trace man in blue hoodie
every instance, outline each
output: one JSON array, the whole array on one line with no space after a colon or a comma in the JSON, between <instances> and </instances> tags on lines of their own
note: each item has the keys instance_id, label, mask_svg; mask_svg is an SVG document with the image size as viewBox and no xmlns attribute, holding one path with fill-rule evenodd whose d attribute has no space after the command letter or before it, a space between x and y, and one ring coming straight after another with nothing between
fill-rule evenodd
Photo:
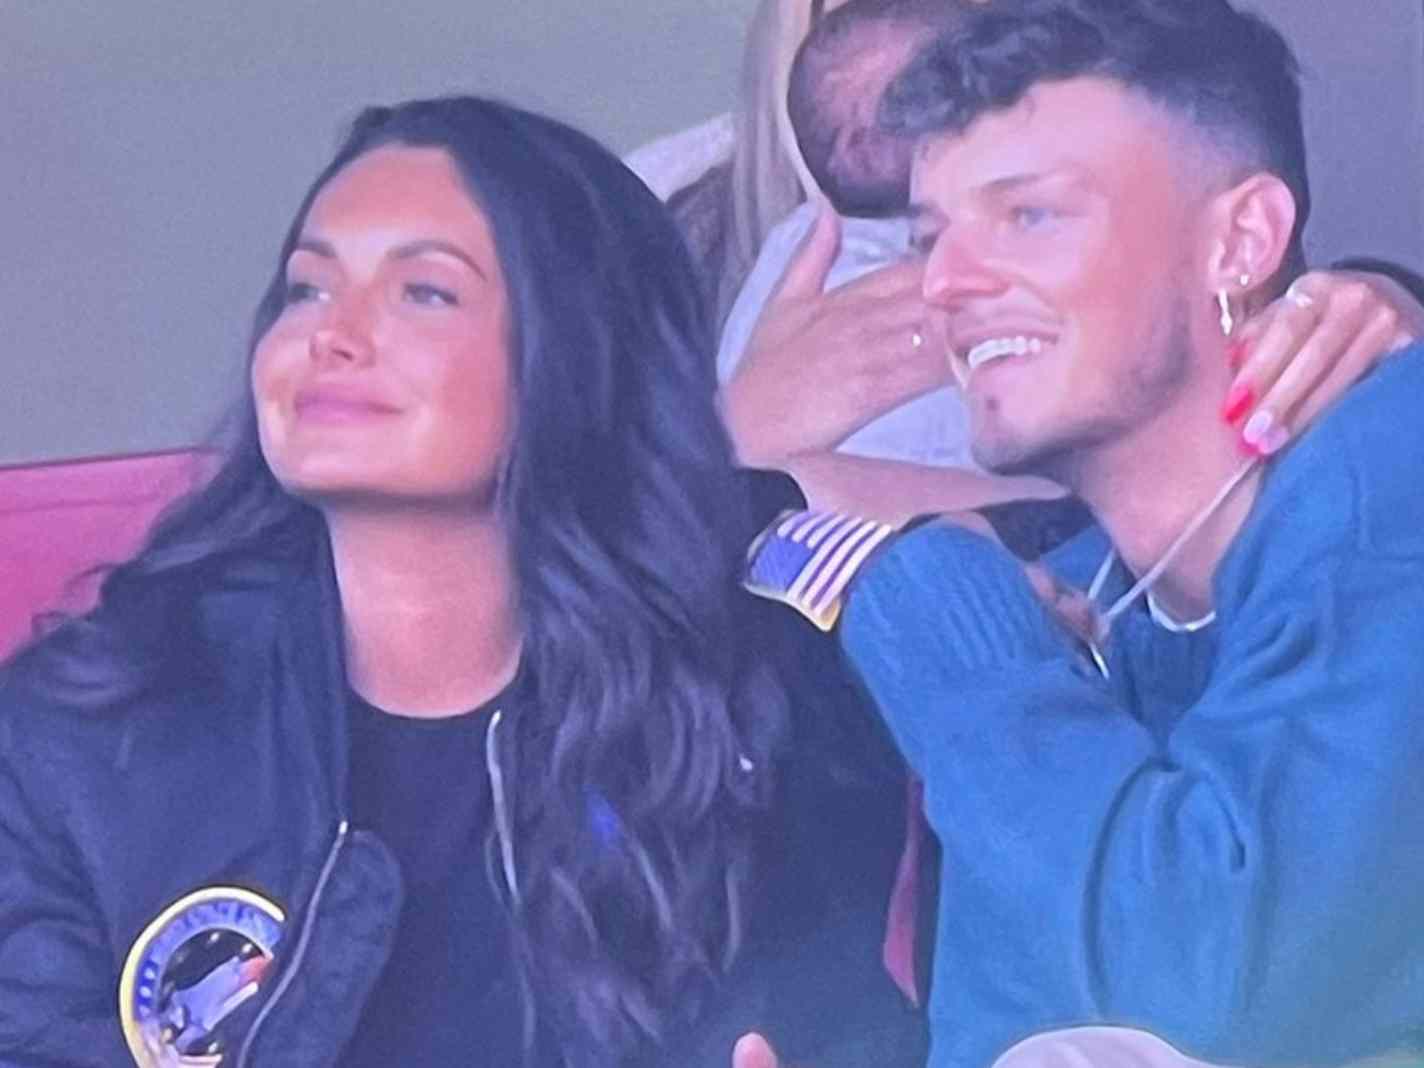
<instances>
[{"instance_id":1,"label":"man in blue hoodie","mask_svg":"<svg viewBox=\"0 0 1424 1068\"><path fill-rule=\"evenodd\" d=\"M1294 59L1276 31L1223 0L991 0L972 6L966 27L922 56L898 82L888 106L900 128L923 138L911 181L917 244L926 257L927 328L962 374L977 462L994 471L1045 475L1069 485L1093 510L1099 527L1050 561L1063 581L1091 591L1095 618L1066 627L1004 550L963 526L937 522L886 543L857 577L844 610L841 639L918 774L945 854L931 1007L934 1068L979 1068L1030 1033L1094 1023L1147 1028L1192 1056L1240 1065L1332 1064L1424 1046L1424 424L1424 351L1403 351L1324 415L1262 406L1243 429L1231 417L1258 398L1221 400L1232 380L1235 325L1297 274L1308 199ZM1320 313L1323 297L1306 286L1290 294L1303 322Z\"/></svg>"}]
</instances>

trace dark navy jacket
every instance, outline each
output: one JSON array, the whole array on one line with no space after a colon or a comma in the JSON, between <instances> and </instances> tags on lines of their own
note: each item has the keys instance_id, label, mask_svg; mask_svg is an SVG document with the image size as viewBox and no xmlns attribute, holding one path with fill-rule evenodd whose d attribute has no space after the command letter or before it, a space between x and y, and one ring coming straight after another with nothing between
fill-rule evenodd
<instances>
[{"instance_id":1,"label":"dark navy jacket","mask_svg":"<svg viewBox=\"0 0 1424 1068\"><path fill-rule=\"evenodd\" d=\"M249 888L278 903L287 915L287 930L261 991L220 1025L225 1065L307 1068L336 1062L389 951L402 901L401 873L391 852L373 835L346 827L346 695L334 582L325 563L297 574L277 569L201 593L185 632L183 683L98 712L53 706L35 696L22 658L0 677L0 1065L110 1066L131 1063L118 1022L118 976L134 940L165 906L200 888L223 884ZM792 669L818 692L801 705L780 808L768 835L780 860L743 960L700 1025L667 1043L667 1063L727 1065L735 1037L751 1027L768 1031L792 1057L811 1056L819 1066L923 1063L923 1022L902 1004L878 963L879 942L902 814L903 789L895 767L874 751L882 740L839 670L832 645L808 640ZM786 618L772 606L747 606L760 620Z\"/></svg>"}]
</instances>

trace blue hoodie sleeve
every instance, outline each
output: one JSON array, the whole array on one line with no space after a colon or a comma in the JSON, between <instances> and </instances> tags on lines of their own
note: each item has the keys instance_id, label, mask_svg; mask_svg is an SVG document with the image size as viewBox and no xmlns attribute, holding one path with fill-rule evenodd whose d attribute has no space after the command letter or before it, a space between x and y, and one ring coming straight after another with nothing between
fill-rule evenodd
<instances>
[{"instance_id":1,"label":"blue hoodie sleeve","mask_svg":"<svg viewBox=\"0 0 1424 1068\"><path fill-rule=\"evenodd\" d=\"M1414 554L1340 552L1261 575L1247 606L1222 634L1223 650L1207 687L1164 742L1158 742L1076 652L1040 607L1016 562L985 540L959 529L934 526L899 541L860 580L841 624L844 645L926 788L927 812L945 851L935 979L935 1063L984 1063L1025 1034L1079 1022L1145 1025L1196 1056L1227 1061L1318 1063L1385 1051L1424 1027L1424 774L1424 654L1424 560Z\"/></svg>"}]
</instances>

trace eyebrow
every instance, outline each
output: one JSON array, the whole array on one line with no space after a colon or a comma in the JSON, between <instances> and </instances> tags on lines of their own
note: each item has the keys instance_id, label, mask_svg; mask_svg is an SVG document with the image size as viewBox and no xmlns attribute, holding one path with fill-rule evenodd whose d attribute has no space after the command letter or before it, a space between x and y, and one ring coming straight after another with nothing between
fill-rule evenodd
<instances>
[{"instance_id":1,"label":"eyebrow","mask_svg":"<svg viewBox=\"0 0 1424 1068\"><path fill-rule=\"evenodd\" d=\"M336 259L334 247L328 242L315 238L301 236L293 247L293 251L305 251L324 258L331 259Z\"/></svg>"},{"instance_id":2,"label":"eyebrow","mask_svg":"<svg viewBox=\"0 0 1424 1068\"><path fill-rule=\"evenodd\" d=\"M1055 169L1057 170L1022 172L1008 175L988 181L977 188L976 193L992 196L1001 196L1017 189L1047 181L1061 180L1072 185L1091 190L1094 184L1090 178L1072 169ZM932 202L912 202L908 206L907 217L913 223L927 216L935 216L941 214Z\"/></svg>"},{"instance_id":3,"label":"eyebrow","mask_svg":"<svg viewBox=\"0 0 1424 1068\"><path fill-rule=\"evenodd\" d=\"M440 239L418 239L395 246L388 254L393 259L407 259L431 252L446 254L463 262L482 278L488 280L488 274L471 256L458 246ZM330 242L314 237L301 237L296 244L293 251L305 251L326 259L336 259L335 247Z\"/></svg>"},{"instance_id":4,"label":"eyebrow","mask_svg":"<svg viewBox=\"0 0 1424 1068\"><path fill-rule=\"evenodd\" d=\"M1061 168L1052 170L1016 173L992 180L980 187L980 191L992 195L1001 195L1023 187L1047 181L1061 180L1076 186L1091 186L1091 181L1074 169Z\"/></svg>"},{"instance_id":5,"label":"eyebrow","mask_svg":"<svg viewBox=\"0 0 1424 1068\"><path fill-rule=\"evenodd\" d=\"M465 251L452 243L438 239L418 239L398 246L390 252L391 257L397 259L407 259L430 252L442 253L453 257L463 262L482 278L488 279L487 272Z\"/></svg>"}]
</instances>

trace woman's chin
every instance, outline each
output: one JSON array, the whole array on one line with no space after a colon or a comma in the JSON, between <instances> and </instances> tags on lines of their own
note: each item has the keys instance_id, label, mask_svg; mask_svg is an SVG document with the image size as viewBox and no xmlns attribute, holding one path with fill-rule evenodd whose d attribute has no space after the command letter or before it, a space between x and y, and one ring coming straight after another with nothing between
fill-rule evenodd
<instances>
[{"instance_id":1,"label":"woman's chin","mask_svg":"<svg viewBox=\"0 0 1424 1068\"><path fill-rule=\"evenodd\" d=\"M371 470L368 466L354 464L345 459L325 457L309 457L298 463L274 466L274 473L286 492L315 504L330 500L373 498L394 495L400 493L400 480L387 473Z\"/></svg>"}]
</instances>

